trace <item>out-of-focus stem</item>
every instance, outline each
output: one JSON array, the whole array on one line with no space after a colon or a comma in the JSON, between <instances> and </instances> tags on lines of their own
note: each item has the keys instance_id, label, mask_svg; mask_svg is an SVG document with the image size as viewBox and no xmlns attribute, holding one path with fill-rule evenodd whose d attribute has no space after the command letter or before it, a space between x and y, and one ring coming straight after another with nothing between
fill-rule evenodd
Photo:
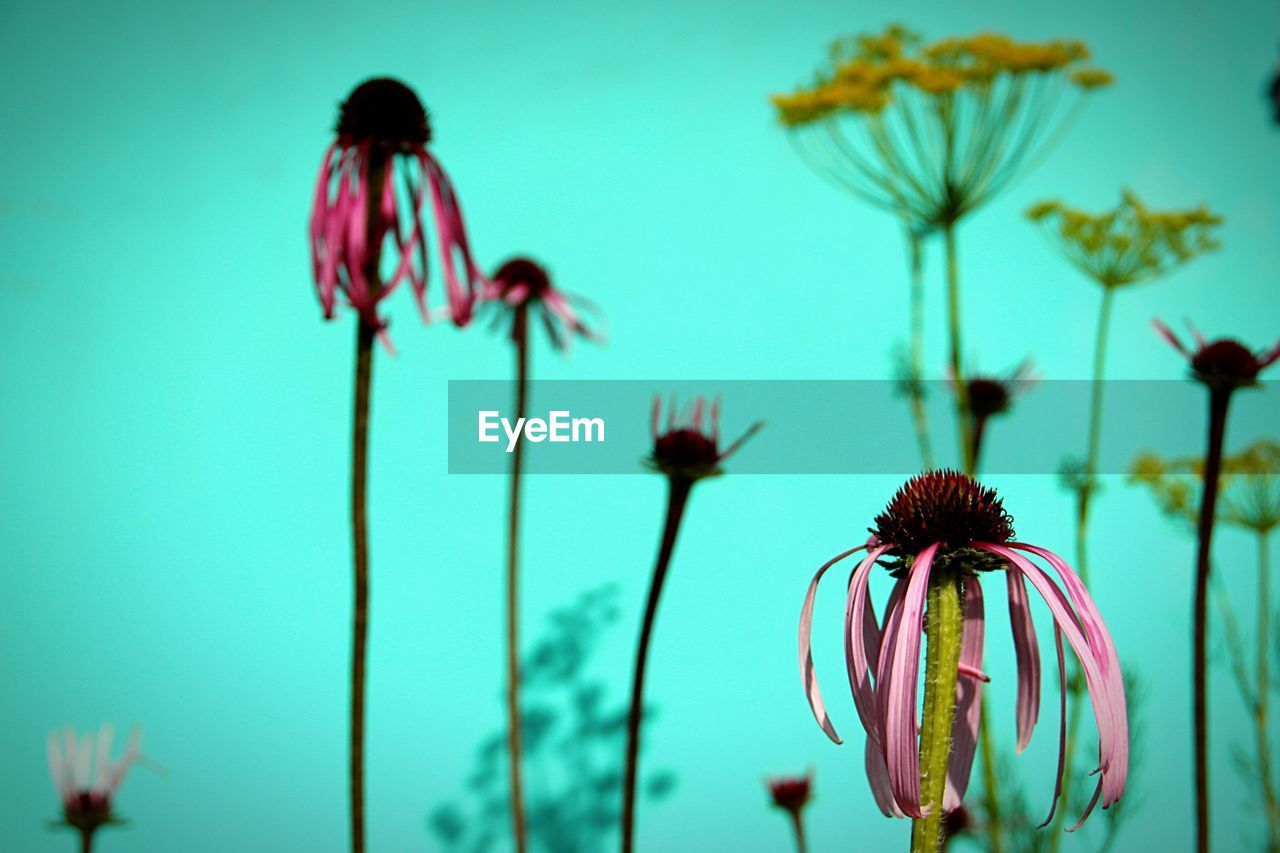
<instances>
[{"instance_id":1,"label":"out-of-focus stem","mask_svg":"<svg viewBox=\"0 0 1280 853\"><path fill-rule=\"evenodd\" d=\"M910 367L911 375L910 396L912 413L922 462L924 470L933 470L933 459L923 384L924 364L924 312L922 238L909 224L906 228L910 257Z\"/></svg>"},{"instance_id":2,"label":"out-of-focus stem","mask_svg":"<svg viewBox=\"0 0 1280 853\"><path fill-rule=\"evenodd\" d=\"M513 449L508 524L508 553L506 579L506 659L508 683L507 695L510 801L512 826L517 852L522 853L527 849L522 772L522 728L520 702L518 559L520 501L523 442L518 441ZM525 416L527 395L528 361L527 306L517 308L513 323L513 337L516 349L516 397L515 402L517 422Z\"/></svg>"},{"instance_id":3,"label":"out-of-focus stem","mask_svg":"<svg viewBox=\"0 0 1280 853\"><path fill-rule=\"evenodd\" d=\"M913 820L910 853L936 853L941 847L943 807L955 709L957 674L961 650L963 622L961 576L958 572L945 570L930 579L927 597L926 669L924 702L920 736L921 760L920 803L928 810L925 818Z\"/></svg>"},{"instance_id":4,"label":"out-of-focus stem","mask_svg":"<svg viewBox=\"0 0 1280 853\"><path fill-rule=\"evenodd\" d=\"M803 823L802 809L795 809L789 811L794 831L797 853L807 853L807 845Z\"/></svg>"},{"instance_id":5,"label":"out-of-focus stem","mask_svg":"<svg viewBox=\"0 0 1280 853\"><path fill-rule=\"evenodd\" d=\"M635 801L642 716L644 679L651 636L659 600L674 548L680 525L693 483L677 477L668 477L669 491L664 526L637 645L629 712L624 777L621 832L623 853L632 853L634 845Z\"/></svg>"},{"instance_id":6,"label":"out-of-focus stem","mask_svg":"<svg viewBox=\"0 0 1280 853\"><path fill-rule=\"evenodd\" d=\"M93 840L94 830L88 829L80 829L79 832L80 847L81 853L91 853L93 846Z\"/></svg>"},{"instance_id":7,"label":"out-of-focus stem","mask_svg":"<svg viewBox=\"0 0 1280 853\"><path fill-rule=\"evenodd\" d=\"M1194 635L1193 650L1193 730L1195 770L1197 852L1207 853L1210 847L1209 796L1207 739L1208 735L1207 706L1207 602L1210 573L1211 542L1215 517L1226 419L1232 388L1228 386L1211 386L1209 390L1209 423L1202 496L1199 509L1197 555L1193 612Z\"/></svg>"},{"instance_id":8,"label":"out-of-focus stem","mask_svg":"<svg viewBox=\"0 0 1280 853\"><path fill-rule=\"evenodd\" d=\"M1269 723L1269 697L1272 685L1269 656L1272 639L1270 635L1270 611L1271 605L1268 533L1261 529L1258 533L1258 569L1259 573L1257 611L1256 688L1255 723L1257 758L1266 812L1269 853L1280 853L1280 809L1275 786L1268 729Z\"/></svg>"},{"instance_id":9,"label":"out-of-focus stem","mask_svg":"<svg viewBox=\"0 0 1280 853\"><path fill-rule=\"evenodd\" d=\"M958 263L954 221L948 221L942 225L945 250L949 339L949 364L955 388L957 429L964 470L971 471L974 467L972 456L971 419L969 415L968 390L962 363L962 334L959 298Z\"/></svg>"}]
</instances>

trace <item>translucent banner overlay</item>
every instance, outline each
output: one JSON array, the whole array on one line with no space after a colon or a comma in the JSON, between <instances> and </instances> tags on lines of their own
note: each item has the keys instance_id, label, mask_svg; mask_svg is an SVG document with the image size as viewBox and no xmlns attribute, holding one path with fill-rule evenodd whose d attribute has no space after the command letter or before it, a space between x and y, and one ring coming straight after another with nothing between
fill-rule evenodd
<instances>
[{"instance_id":1,"label":"translucent banner overlay","mask_svg":"<svg viewBox=\"0 0 1280 853\"><path fill-rule=\"evenodd\" d=\"M538 381L530 383L527 422L517 430L513 382L449 381L448 404L448 471L453 474L507 474L513 439L523 443L525 472L539 474L633 474L645 472L640 461L651 451L650 416L655 393L663 398L663 426L672 394L682 407L696 397L721 398L720 447L726 447L758 419L767 425L725 465L734 474L779 475L846 474L909 474L922 469L921 452L909 401L898 382L886 381L768 380ZM1103 425L1097 468L1098 474L1124 474L1138 454L1151 451L1165 458L1202 456L1205 444L1207 390L1187 380L1117 380L1102 383ZM1068 458L1084 458L1092 382L1043 380L1014 400L1009 412L992 416L985 429L981 463L983 474L1057 474ZM1280 439L1280 389L1266 382L1238 392L1233 398L1227 437L1228 454L1260 439ZM959 467L953 392L945 381L923 382L934 466Z\"/></svg>"}]
</instances>

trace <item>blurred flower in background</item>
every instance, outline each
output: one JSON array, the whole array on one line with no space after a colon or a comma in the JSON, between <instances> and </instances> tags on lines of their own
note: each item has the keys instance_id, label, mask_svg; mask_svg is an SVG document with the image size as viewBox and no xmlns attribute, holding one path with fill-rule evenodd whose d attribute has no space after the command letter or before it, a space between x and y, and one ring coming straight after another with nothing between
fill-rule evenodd
<instances>
[{"instance_id":1,"label":"blurred flower in background","mask_svg":"<svg viewBox=\"0 0 1280 853\"><path fill-rule=\"evenodd\" d=\"M810 771L802 776L781 777L769 778L766 782L773 806L787 813L792 823L798 853L807 853L807 844L803 821L803 810L810 801L812 796L813 773Z\"/></svg>"},{"instance_id":2,"label":"blurred flower in background","mask_svg":"<svg viewBox=\"0 0 1280 853\"><path fill-rule=\"evenodd\" d=\"M141 731L136 728L132 731L122 755L112 762L110 755L115 726L104 722L96 734L89 732L78 738L74 729L68 726L63 732L51 731L48 736L48 761L53 784L62 804L62 818L57 825L72 827L80 834L82 853L89 853L97 830L105 825L124 823L114 811L114 799L128 771L139 758Z\"/></svg>"}]
</instances>

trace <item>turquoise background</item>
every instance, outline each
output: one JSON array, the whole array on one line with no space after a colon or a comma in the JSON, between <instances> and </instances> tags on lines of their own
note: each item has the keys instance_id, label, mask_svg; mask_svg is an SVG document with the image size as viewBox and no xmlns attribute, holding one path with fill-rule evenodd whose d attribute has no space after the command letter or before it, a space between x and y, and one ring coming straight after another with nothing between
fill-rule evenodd
<instances>
[{"instance_id":1,"label":"turquoise background","mask_svg":"<svg viewBox=\"0 0 1280 853\"><path fill-rule=\"evenodd\" d=\"M968 347L981 364L998 370L1032 352L1047 378L1085 378L1098 293L1022 220L1028 203L1055 194L1088 208L1110 205L1124 184L1161 207L1207 202L1226 216L1222 251L1117 299L1112 377L1177 378L1184 365L1146 326L1149 316L1192 317L1209 333L1233 333L1257 346L1274 341L1280 312L1280 131L1270 123L1261 88L1275 65L1280 9L1271 2L891 3L379 3L6 3L0 6L0 349L4 474L0 516L0 848L16 851L71 850L74 839L45 829L57 806L45 769L44 733L59 724L143 723L145 748L168 772L134 771L117 803L132 825L101 834L99 851L338 851L346 843L345 744L350 567L346 506L353 317L323 324L310 286L305 231L311 188L340 97L367 74L394 73L417 87L433 114L437 153L460 189L476 250L487 268L517 250L544 257L562 286L598 299L610 317L610 343L561 360L539 348L533 370L546 379L884 378L890 345L905 333L904 255L896 222L822 184L795 157L765 98L809 76L831 36L903 19L932 37L994 27L1024 38L1081 36L1120 83L1097 97L1051 160L963 225L960 237ZM828 744L808 714L795 671L795 624L808 576L824 558L855 543L897 483L896 477L727 477L697 489L659 617L648 693L663 712L647 743L647 760L678 775L676 795L640 811L643 850L788 850L787 824L765 805L762 775L816 768L818 797L809 814L814 851L902 848L908 827L878 815L862 775L861 738L839 664L840 583L821 595L815 652L847 747ZM511 353L498 335L421 327L403 294L390 306L399 357L376 357L372 449L372 621L368 759L370 850L434 850L425 815L458 793L476 742L500 724L503 478L447 476L443 411L447 379L507 377ZM1137 490L1113 479L1097 506L1094 588L1125 661L1145 674L1147 760L1133 786L1143 805L1121 846L1190 847L1188 624L1192 546ZM620 699L663 506L657 476L536 478L527 484L526 625L601 581L618 580L627 615L600 652L599 667ZM1220 849L1242 849L1259 821L1228 756L1249 734L1226 672L1213 676L1215 833ZM1071 554L1070 499L1048 475L998 482L1023 538ZM988 643L992 709L1004 743L1012 746L1012 663L1004 608L993 608ZM1049 802L1055 719L1051 694L1033 747L1017 761L1036 810ZM1226 532L1217 557L1239 605L1250 603L1252 541ZM942 307L936 264L930 268L930 365L942 375ZM902 429L902 411L868 412L865 428ZM726 401L728 431L767 415ZM998 425L993 440L1027 441L1014 418Z\"/></svg>"}]
</instances>

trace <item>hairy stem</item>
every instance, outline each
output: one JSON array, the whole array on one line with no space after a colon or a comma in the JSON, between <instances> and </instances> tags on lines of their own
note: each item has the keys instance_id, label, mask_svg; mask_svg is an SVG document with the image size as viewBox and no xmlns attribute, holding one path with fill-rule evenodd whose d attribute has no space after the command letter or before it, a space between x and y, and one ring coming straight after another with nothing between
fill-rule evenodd
<instances>
[{"instance_id":1,"label":"hairy stem","mask_svg":"<svg viewBox=\"0 0 1280 853\"><path fill-rule=\"evenodd\" d=\"M508 552L506 579L506 659L508 682L507 694L510 801L512 828L518 853L523 853L527 849L522 770L522 728L520 704L518 546L523 442L516 442L512 455L508 525ZM525 417L527 396L528 360L527 306L521 305L514 318L513 334L516 350L516 392L515 405L517 422Z\"/></svg>"},{"instance_id":2,"label":"hairy stem","mask_svg":"<svg viewBox=\"0 0 1280 853\"><path fill-rule=\"evenodd\" d=\"M644 680L651 636L659 600L693 482L670 476L668 499L664 527L652 577L637 646L627 726L627 741L624 776L621 832L623 853L631 853L634 848L635 803L643 703Z\"/></svg>"},{"instance_id":3,"label":"hairy stem","mask_svg":"<svg viewBox=\"0 0 1280 853\"><path fill-rule=\"evenodd\" d=\"M1210 386L1209 423L1202 496L1199 509L1197 555L1193 612L1194 633L1193 656L1193 735L1194 739L1197 853L1207 853L1210 847L1208 762L1207 741L1208 736L1207 703L1207 602L1210 573L1211 542L1214 524L1226 419L1232 388L1223 386Z\"/></svg>"},{"instance_id":4,"label":"hairy stem","mask_svg":"<svg viewBox=\"0 0 1280 853\"><path fill-rule=\"evenodd\" d=\"M935 853L940 849L944 799L956 700L957 671L961 650L963 622L961 576L958 572L945 571L930 579L927 595L926 676L920 740L921 754L921 802L927 811L926 818L913 819L911 853Z\"/></svg>"}]
</instances>

